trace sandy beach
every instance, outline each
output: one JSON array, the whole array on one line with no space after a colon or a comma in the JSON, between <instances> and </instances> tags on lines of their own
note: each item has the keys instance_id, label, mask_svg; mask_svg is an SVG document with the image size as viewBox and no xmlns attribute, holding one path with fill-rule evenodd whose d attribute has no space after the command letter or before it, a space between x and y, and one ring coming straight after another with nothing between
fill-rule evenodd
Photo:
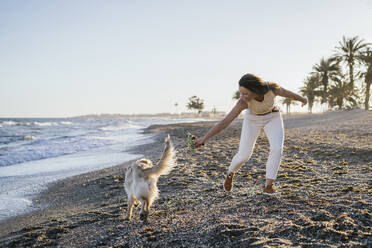
<instances>
[{"instance_id":1,"label":"sandy beach","mask_svg":"<svg viewBox=\"0 0 372 248\"><path fill-rule=\"evenodd\" d=\"M268 155L269 145L264 132L260 134L252 157L237 174L232 193L225 193L222 187L227 169L238 148L242 119L236 120L224 131L210 140L202 149L192 151L187 148L185 133L189 131L199 137L216 123L207 122L153 126L144 131L158 133L156 143L134 148L133 153L142 153L156 162L162 153L164 136L169 132L177 150L177 167L167 176L161 177L158 184L160 196L151 209L148 224L141 223L136 210L132 221L125 220L127 204L123 185L126 163L102 170L66 179L56 183L34 200L34 205L44 209L6 220L0 226L0 247L280 247L372 247L372 111L353 110L318 114L307 114L284 116L285 132L284 151L276 185L281 192L281 196L271 197L262 195L265 178L265 165Z\"/></svg>"}]
</instances>

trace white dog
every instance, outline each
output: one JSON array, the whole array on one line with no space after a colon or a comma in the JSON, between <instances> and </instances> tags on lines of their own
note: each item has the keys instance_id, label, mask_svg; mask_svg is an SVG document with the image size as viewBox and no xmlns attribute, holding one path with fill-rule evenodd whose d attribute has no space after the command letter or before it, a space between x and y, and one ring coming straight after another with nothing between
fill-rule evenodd
<instances>
[{"instance_id":1,"label":"white dog","mask_svg":"<svg viewBox=\"0 0 372 248\"><path fill-rule=\"evenodd\" d=\"M160 176L168 174L172 170L175 165L175 152L170 139L169 134L165 141L165 145L166 145L159 163L154 166L150 160L146 159L142 159L137 161L127 169L124 184L128 199L128 208L127 219L130 220L131 218L134 205L139 201L141 204L140 220L147 221L150 207L156 198L158 197L159 191L157 187L157 182Z\"/></svg>"}]
</instances>

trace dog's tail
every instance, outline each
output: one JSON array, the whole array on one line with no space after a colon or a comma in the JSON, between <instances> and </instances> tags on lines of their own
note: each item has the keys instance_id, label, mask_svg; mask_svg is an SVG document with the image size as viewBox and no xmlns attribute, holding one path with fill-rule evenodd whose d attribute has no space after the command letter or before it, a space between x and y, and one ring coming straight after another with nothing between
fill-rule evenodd
<instances>
[{"instance_id":1,"label":"dog's tail","mask_svg":"<svg viewBox=\"0 0 372 248\"><path fill-rule=\"evenodd\" d=\"M169 134L168 137L164 140L166 145L161 158L159 162L151 168L148 169L144 172L149 176L156 176L167 175L173 169L176 164L175 159L175 151L170 138Z\"/></svg>"}]
</instances>

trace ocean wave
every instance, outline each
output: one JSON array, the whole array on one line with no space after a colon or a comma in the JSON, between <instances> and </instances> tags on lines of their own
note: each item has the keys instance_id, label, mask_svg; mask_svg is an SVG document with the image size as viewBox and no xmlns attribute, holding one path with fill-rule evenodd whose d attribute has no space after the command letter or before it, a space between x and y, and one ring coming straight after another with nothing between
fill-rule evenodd
<instances>
[{"instance_id":1,"label":"ocean wave","mask_svg":"<svg viewBox=\"0 0 372 248\"><path fill-rule=\"evenodd\" d=\"M73 123L69 121L61 121L60 124L65 125L72 125Z\"/></svg>"},{"instance_id":2,"label":"ocean wave","mask_svg":"<svg viewBox=\"0 0 372 248\"><path fill-rule=\"evenodd\" d=\"M0 129L0 146L7 149L0 149L0 166L6 166L31 161L77 153L107 146L107 149L112 146L123 145L123 147L137 143L140 136L139 130L152 124L166 124L174 122L178 122L181 120L156 119L142 118L133 119L125 118L107 118L85 119L74 120L66 119L56 119L16 119L12 120L6 119L1 120L0 124L4 127ZM14 127L4 126L9 125Z\"/></svg>"},{"instance_id":3,"label":"ocean wave","mask_svg":"<svg viewBox=\"0 0 372 248\"><path fill-rule=\"evenodd\" d=\"M3 121L1 124L1 125L6 126L11 126L16 125L19 123L12 121Z\"/></svg>"},{"instance_id":4,"label":"ocean wave","mask_svg":"<svg viewBox=\"0 0 372 248\"><path fill-rule=\"evenodd\" d=\"M50 122L43 122L39 121L29 122L19 122L9 121L5 121L1 123L4 126L31 126L48 127L66 125L72 125L73 123L69 121L65 121L55 122L54 121Z\"/></svg>"},{"instance_id":5,"label":"ocean wave","mask_svg":"<svg viewBox=\"0 0 372 248\"><path fill-rule=\"evenodd\" d=\"M59 126L60 124L63 125L70 125L73 123L68 121L54 122L41 122L37 121L33 122L29 122L19 121L21 122L15 121L2 121L4 122L0 122L0 129L1 127L10 126Z\"/></svg>"},{"instance_id":6,"label":"ocean wave","mask_svg":"<svg viewBox=\"0 0 372 248\"><path fill-rule=\"evenodd\" d=\"M60 125L56 122L33 122L34 125L39 126L57 126Z\"/></svg>"},{"instance_id":7,"label":"ocean wave","mask_svg":"<svg viewBox=\"0 0 372 248\"><path fill-rule=\"evenodd\" d=\"M103 127L98 128L99 131L118 131L130 129L137 129L142 128L142 126L130 123L126 123L126 124L119 126L117 126L113 125L115 126L110 125Z\"/></svg>"},{"instance_id":8,"label":"ocean wave","mask_svg":"<svg viewBox=\"0 0 372 248\"><path fill-rule=\"evenodd\" d=\"M107 140L111 141L115 139L109 137L95 136L88 136L85 138L92 140Z\"/></svg>"},{"instance_id":9,"label":"ocean wave","mask_svg":"<svg viewBox=\"0 0 372 248\"><path fill-rule=\"evenodd\" d=\"M17 135L10 136L4 135L2 136L0 136L0 144L3 145L9 144L13 142L21 141L23 140L23 136Z\"/></svg>"},{"instance_id":10,"label":"ocean wave","mask_svg":"<svg viewBox=\"0 0 372 248\"><path fill-rule=\"evenodd\" d=\"M37 138L35 136L27 135L22 138L25 140L34 140Z\"/></svg>"},{"instance_id":11,"label":"ocean wave","mask_svg":"<svg viewBox=\"0 0 372 248\"><path fill-rule=\"evenodd\" d=\"M0 166L7 166L20 163L67 155L90 150L106 146L117 144L118 140L111 138L97 135L81 136L65 136L48 139L36 139L36 137L31 135L27 135L19 137L7 137L7 139L0 139L0 144L5 144L20 140L35 140L29 143L10 147L6 150L0 150Z\"/></svg>"}]
</instances>

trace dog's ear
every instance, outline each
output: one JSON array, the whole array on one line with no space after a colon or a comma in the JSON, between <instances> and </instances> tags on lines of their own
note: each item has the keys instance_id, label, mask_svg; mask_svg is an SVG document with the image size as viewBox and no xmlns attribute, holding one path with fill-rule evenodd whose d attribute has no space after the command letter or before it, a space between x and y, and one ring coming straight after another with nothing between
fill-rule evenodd
<instances>
[{"instance_id":1,"label":"dog's ear","mask_svg":"<svg viewBox=\"0 0 372 248\"><path fill-rule=\"evenodd\" d=\"M170 140L170 136L169 133L167 137L166 137L164 142L167 144L169 144Z\"/></svg>"},{"instance_id":2,"label":"dog's ear","mask_svg":"<svg viewBox=\"0 0 372 248\"><path fill-rule=\"evenodd\" d=\"M141 159L136 161L136 165L137 165L142 168L144 169L150 167L154 166L153 165L152 161L148 159L143 158Z\"/></svg>"},{"instance_id":3,"label":"dog's ear","mask_svg":"<svg viewBox=\"0 0 372 248\"><path fill-rule=\"evenodd\" d=\"M140 163L143 163L149 165L151 164L151 161L147 159L144 158L140 160L139 159Z\"/></svg>"}]
</instances>

